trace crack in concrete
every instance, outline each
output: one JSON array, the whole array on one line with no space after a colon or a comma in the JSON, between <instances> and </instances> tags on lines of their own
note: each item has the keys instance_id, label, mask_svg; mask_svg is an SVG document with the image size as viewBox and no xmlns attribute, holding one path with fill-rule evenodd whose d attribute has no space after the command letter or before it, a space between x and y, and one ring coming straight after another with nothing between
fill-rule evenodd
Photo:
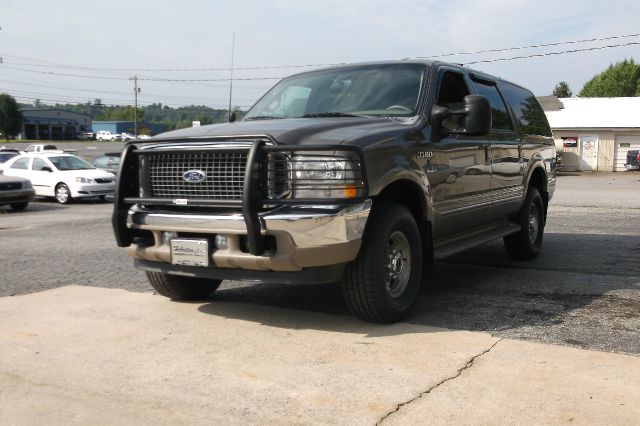
<instances>
[{"instance_id":1,"label":"crack in concrete","mask_svg":"<svg viewBox=\"0 0 640 426\"><path fill-rule=\"evenodd\" d=\"M498 344L505 338L500 338L487 349L472 357L464 366L459 369L456 374L443 380L409 400L397 404L396 408L383 416L375 425L379 425L390 416L397 412L403 407L408 405L428 394L442 385L461 376L464 371L472 367L477 359L490 352Z\"/></svg>"}]
</instances>

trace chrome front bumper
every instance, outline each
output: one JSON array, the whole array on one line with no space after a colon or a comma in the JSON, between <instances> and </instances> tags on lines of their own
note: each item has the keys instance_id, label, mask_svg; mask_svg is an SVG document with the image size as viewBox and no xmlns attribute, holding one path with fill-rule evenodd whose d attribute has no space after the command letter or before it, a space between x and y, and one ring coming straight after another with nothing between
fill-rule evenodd
<instances>
[{"instance_id":1,"label":"chrome front bumper","mask_svg":"<svg viewBox=\"0 0 640 426\"><path fill-rule=\"evenodd\" d=\"M128 211L127 228L151 231L154 236L155 243L153 247L132 245L126 250L135 258L145 260L171 262L169 246L162 236L164 232L188 233L207 236L224 235L229 242L228 248L215 250L212 255L212 262L216 267L239 268L256 270L297 271L307 267L325 266L349 262L357 256L372 203L369 199L361 203L349 206L281 206L259 215L262 236L270 235L276 238L277 251L255 256L240 250L239 236L247 235L247 228L242 213L218 214L208 214L164 213L147 211L134 206Z\"/></svg>"}]
</instances>

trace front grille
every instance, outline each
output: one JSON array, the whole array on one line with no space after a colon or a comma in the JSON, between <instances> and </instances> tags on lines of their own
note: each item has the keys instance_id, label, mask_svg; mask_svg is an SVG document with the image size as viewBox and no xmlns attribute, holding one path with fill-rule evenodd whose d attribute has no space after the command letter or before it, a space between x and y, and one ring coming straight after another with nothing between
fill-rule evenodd
<instances>
[{"instance_id":1,"label":"front grille","mask_svg":"<svg viewBox=\"0 0 640 426\"><path fill-rule=\"evenodd\" d=\"M6 183L0 183L0 190L15 190L22 189L22 183L20 182L8 182Z\"/></svg>"},{"instance_id":2,"label":"front grille","mask_svg":"<svg viewBox=\"0 0 640 426\"><path fill-rule=\"evenodd\" d=\"M113 182L113 179L109 179L97 178L95 179L96 183L103 184L109 183Z\"/></svg>"},{"instance_id":3,"label":"front grille","mask_svg":"<svg viewBox=\"0 0 640 426\"><path fill-rule=\"evenodd\" d=\"M166 152L145 154L142 158L145 163L143 167L146 171L145 195L153 198L218 200L241 200L243 192L245 167L247 159L247 152L216 152L207 151L203 152ZM186 181L185 172L196 171L195 175L201 178L193 181Z\"/></svg>"}]
</instances>

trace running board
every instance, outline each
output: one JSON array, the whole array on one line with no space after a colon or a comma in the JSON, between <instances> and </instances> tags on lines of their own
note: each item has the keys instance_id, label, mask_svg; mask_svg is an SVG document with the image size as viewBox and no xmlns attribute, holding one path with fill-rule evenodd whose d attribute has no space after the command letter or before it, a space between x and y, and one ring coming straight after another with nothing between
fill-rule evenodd
<instances>
[{"instance_id":1,"label":"running board","mask_svg":"<svg viewBox=\"0 0 640 426\"><path fill-rule=\"evenodd\" d=\"M487 243L492 241L520 231L521 227L513 222L508 222L483 228L469 235L464 235L463 237L451 238L434 244L434 259L439 260L482 244Z\"/></svg>"}]
</instances>

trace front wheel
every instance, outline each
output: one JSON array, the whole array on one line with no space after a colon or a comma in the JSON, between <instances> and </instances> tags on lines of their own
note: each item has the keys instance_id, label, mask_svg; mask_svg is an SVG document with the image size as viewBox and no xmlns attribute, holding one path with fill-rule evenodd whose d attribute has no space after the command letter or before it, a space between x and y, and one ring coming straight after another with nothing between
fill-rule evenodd
<instances>
[{"instance_id":1,"label":"front wheel","mask_svg":"<svg viewBox=\"0 0 640 426\"><path fill-rule=\"evenodd\" d=\"M517 233L504 237L504 245L508 255L513 259L518 260L530 260L535 258L541 252L544 231L545 219L545 215L542 198L538 190L534 187L529 187L527 193L524 204L515 219L521 228Z\"/></svg>"},{"instance_id":2,"label":"front wheel","mask_svg":"<svg viewBox=\"0 0 640 426\"><path fill-rule=\"evenodd\" d=\"M70 203L72 199L70 190L69 189L67 185L63 183L60 184L55 187L55 197L58 202L62 204L66 204Z\"/></svg>"},{"instance_id":3,"label":"front wheel","mask_svg":"<svg viewBox=\"0 0 640 426\"><path fill-rule=\"evenodd\" d=\"M205 299L215 291L223 281L220 280L171 275L157 272L152 272L146 271L147 278L155 290L160 294L171 299L184 301Z\"/></svg>"},{"instance_id":4,"label":"front wheel","mask_svg":"<svg viewBox=\"0 0 640 426\"><path fill-rule=\"evenodd\" d=\"M10 204L10 207L15 211L21 211L25 210L28 205L28 202L21 202L19 203L14 203Z\"/></svg>"},{"instance_id":5,"label":"front wheel","mask_svg":"<svg viewBox=\"0 0 640 426\"><path fill-rule=\"evenodd\" d=\"M358 257L348 266L343 286L343 294L352 313L359 318L367 321L379 323L390 323L398 321L405 317L415 302L420 284L423 256L419 229L412 214L405 206L395 203L383 201L375 205L369 218Z\"/></svg>"}]
</instances>

